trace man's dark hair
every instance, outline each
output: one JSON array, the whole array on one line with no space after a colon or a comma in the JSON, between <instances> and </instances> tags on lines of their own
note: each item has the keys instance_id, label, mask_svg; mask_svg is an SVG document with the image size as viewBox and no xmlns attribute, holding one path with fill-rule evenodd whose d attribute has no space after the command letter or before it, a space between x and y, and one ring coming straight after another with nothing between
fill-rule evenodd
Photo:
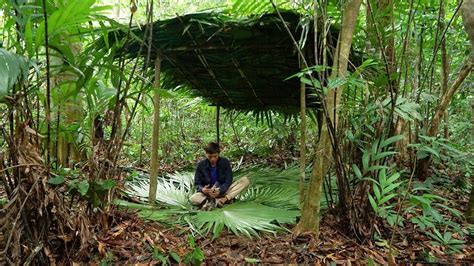
<instances>
[{"instance_id":1,"label":"man's dark hair","mask_svg":"<svg viewBox=\"0 0 474 266\"><path fill-rule=\"evenodd\" d=\"M218 143L214 142L211 142L207 144L204 148L205 152L208 154L213 154L218 153L220 152L220 148Z\"/></svg>"}]
</instances>

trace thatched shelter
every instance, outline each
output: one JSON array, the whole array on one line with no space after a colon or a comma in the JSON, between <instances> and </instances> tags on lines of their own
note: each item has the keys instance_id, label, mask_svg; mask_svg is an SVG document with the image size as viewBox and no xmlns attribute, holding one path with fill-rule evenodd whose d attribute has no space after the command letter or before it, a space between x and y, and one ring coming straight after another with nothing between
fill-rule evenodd
<instances>
[{"instance_id":1,"label":"thatched shelter","mask_svg":"<svg viewBox=\"0 0 474 266\"><path fill-rule=\"evenodd\" d=\"M166 88L187 87L195 96L201 96L212 104L230 109L247 110L279 110L289 114L299 111L300 101L300 82L298 78L287 79L301 70L297 50L277 13L236 20L220 13L195 13L153 23L151 61L160 54L162 58L161 71L165 78L162 87ZM300 22L300 15L290 12L283 12L282 16L296 40L305 40L304 51L308 59L314 61L313 30L308 28L306 36ZM131 57L142 56L147 57L147 46L140 48L143 42L131 38L132 41L125 45L124 52ZM312 108L318 107L318 100L314 91L306 90L306 106ZM328 40L328 46L334 46L337 38L337 29L331 29ZM146 27L142 25L141 29L132 31L136 36L143 37ZM109 36L109 39L123 38L124 33L114 33ZM329 52L328 66L332 64L332 56Z\"/></svg>"}]
</instances>

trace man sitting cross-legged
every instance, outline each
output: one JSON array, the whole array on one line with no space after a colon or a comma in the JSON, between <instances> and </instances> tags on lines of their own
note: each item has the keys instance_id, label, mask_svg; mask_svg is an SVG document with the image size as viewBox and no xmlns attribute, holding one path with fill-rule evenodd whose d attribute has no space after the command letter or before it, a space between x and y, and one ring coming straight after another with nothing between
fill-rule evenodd
<instances>
[{"instance_id":1,"label":"man sitting cross-legged","mask_svg":"<svg viewBox=\"0 0 474 266\"><path fill-rule=\"evenodd\" d=\"M226 203L233 199L249 185L249 180L246 176L241 178L235 182L233 182L232 170L229 160L223 157L219 157L220 149L218 143L211 142L204 148L207 158L200 161L197 166L194 178L197 192L190 197L192 204L197 206L201 206L206 210L210 210L216 205L221 207Z\"/></svg>"}]
</instances>

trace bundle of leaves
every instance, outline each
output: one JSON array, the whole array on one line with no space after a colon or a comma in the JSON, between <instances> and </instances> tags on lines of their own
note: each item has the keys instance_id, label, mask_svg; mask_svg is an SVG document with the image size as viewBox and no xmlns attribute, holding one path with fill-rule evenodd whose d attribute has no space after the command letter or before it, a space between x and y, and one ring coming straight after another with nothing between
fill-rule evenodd
<instances>
[{"instance_id":1,"label":"bundle of leaves","mask_svg":"<svg viewBox=\"0 0 474 266\"><path fill-rule=\"evenodd\" d=\"M234 175L234 181L245 175L250 177L252 183L248 189L238 196L236 202L226 205L222 208L218 208L211 211L201 211L191 205L189 198L195 191L193 177L193 173L177 173L166 176L159 179L155 206L149 206L148 191L149 187L148 176L141 173L135 173L132 180L127 183L124 191L127 196L139 198L143 203L133 203L121 200L115 202L121 206L137 209L142 218L161 222L167 224L178 224L190 227L196 234L205 235L212 233L213 238L217 238L224 228L237 235L244 235L249 237L258 236L259 232L276 233L285 229L284 224L294 224L299 213L298 206L298 188L297 184L298 176L297 167L291 167L282 171L266 169L266 182L262 172L254 169L237 171ZM268 181L269 178L279 182Z\"/></svg>"}]
</instances>

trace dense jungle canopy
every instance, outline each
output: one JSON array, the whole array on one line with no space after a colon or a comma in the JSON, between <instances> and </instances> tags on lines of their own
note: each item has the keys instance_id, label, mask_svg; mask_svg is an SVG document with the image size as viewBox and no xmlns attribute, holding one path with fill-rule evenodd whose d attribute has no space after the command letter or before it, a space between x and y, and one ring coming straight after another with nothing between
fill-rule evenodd
<instances>
[{"instance_id":1,"label":"dense jungle canopy","mask_svg":"<svg viewBox=\"0 0 474 266\"><path fill-rule=\"evenodd\" d=\"M0 264L165 264L324 264L474 263L474 96L474 0L338 0L0 0Z\"/></svg>"}]
</instances>

